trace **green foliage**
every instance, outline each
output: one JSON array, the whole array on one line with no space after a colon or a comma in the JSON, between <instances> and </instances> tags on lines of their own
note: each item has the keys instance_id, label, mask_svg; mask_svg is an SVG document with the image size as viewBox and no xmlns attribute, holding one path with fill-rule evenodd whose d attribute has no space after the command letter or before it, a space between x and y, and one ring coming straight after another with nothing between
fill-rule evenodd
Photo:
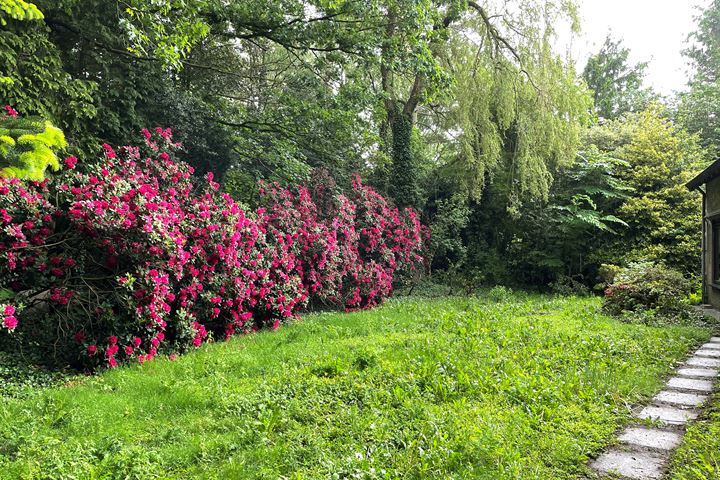
<instances>
[{"instance_id":1,"label":"green foliage","mask_svg":"<svg viewBox=\"0 0 720 480\"><path fill-rule=\"evenodd\" d=\"M417 117L435 167L426 172L425 188L430 195L426 212L434 222L440 223L443 236L438 244L451 242L464 248L454 250L468 259L465 263L439 250L433 262L436 269L450 266L463 273L474 287L484 283L548 284L546 272L529 274L518 263L547 263L550 269L563 271L564 254L552 251L547 258L533 258L526 248L531 244L541 249L537 226L527 212L541 211L554 193L554 184L574 162L584 125L588 122L591 99L588 91L577 79L573 67L553 52L554 25L575 17L571 3L560 6L553 2L532 3L519 1L516 5L520 14L490 11L485 14L503 19L495 24L473 10L457 22L464 30L477 32L478 38L462 34L449 36L440 56L441 64L455 82L439 97L437 106ZM466 219L454 229L445 229L447 208L442 204L452 198L457 205L460 198L469 211ZM588 208L562 214L592 222L596 219ZM512 50L497 44L498 36L511 44ZM541 232L549 231L547 224L539 220ZM446 235L458 232L452 240Z\"/></svg>"},{"instance_id":2,"label":"green foliage","mask_svg":"<svg viewBox=\"0 0 720 480\"><path fill-rule=\"evenodd\" d=\"M29 3L22 0L0 0L0 26L7 27L9 20L14 20L18 22L38 21L43 19L43 14L33 3ZM13 77L3 74L4 70L0 70L0 86L10 87L14 82ZM2 56L7 57L13 54L9 52Z\"/></svg>"},{"instance_id":3,"label":"green foliage","mask_svg":"<svg viewBox=\"0 0 720 480\"><path fill-rule=\"evenodd\" d=\"M436 209L431 227L430 246L431 254L433 261L433 268L454 271L463 266L466 260L467 246L463 243L461 235L469 221L470 209L465 199L458 194L448 199L438 199L435 205Z\"/></svg>"},{"instance_id":4,"label":"green foliage","mask_svg":"<svg viewBox=\"0 0 720 480\"><path fill-rule=\"evenodd\" d=\"M37 181L43 180L48 167L55 171L59 170L60 166L56 153L57 150L65 148L67 144L63 132L48 122L38 118L5 117L0 119L0 171L0 175L7 177L12 177Z\"/></svg>"},{"instance_id":5,"label":"green foliage","mask_svg":"<svg viewBox=\"0 0 720 480\"><path fill-rule=\"evenodd\" d=\"M559 275L556 279L549 283L549 288L551 292L557 295L570 296L585 296L589 294L590 290L586 284L572 277L565 275Z\"/></svg>"},{"instance_id":6,"label":"green foliage","mask_svg":"<svg viewBox=\"0 0 720 480\"><path fill-rule=\"evenodd\" d=\"M697 30L690 35L691 46L684 52L694 67L694 73L689 81L690 91L680 94L677 117L689 131L700 136L702 145L711 149L714 155L720 154L720 119L717 114L720 109L720 34L720 1L713 0L698 18Z\"/></svg>"},{"instance_id":7,"label":"green foliage","mask_svg":"<svg viewBox=\"0 0 720 480\"><path fill-rule=\"evenodd\" d=\"M499 285L500 286L495 286L488 291L483 297L493 302L507 302L512 301L514 294L513 290L507 287Z\"/></svg>"},{"instance_id":8,"label":"green foliage","mask_svg":"<svg viewBox=\"0 0 720 480\"><path fill-rule=\"evenodd\" d=\"M485 186L499 178L511 185L505 200L511 209L519 208L524 200L547 199L555 168L573 163L583 125L589 120L587 112L591 105L590 93L577 80L573 66L554 53L551 47L554 31L551 26L574 14L548 1L545 8L519 1L524 18L503 17L508 24L523 31L523 35L511 33L517 57L498 55L497 47L490 39L491 33L483 19L471 18L463 26L477 31L482 40L473 41L462 35L453 36L444 60L455 81L450 94L452 101L439 120L445 131L454 132L450 143L445 135L437 139L441 174L451 176L470 198L479 199Z\"/></svg>"},{"instance_id":9,"label":"green foliage","mask_svg":"<svg viewBox=\"0 0 720 480\"><path fill-rule=\"evenodd\" d=\"M613 205L626 196L629 188L617 178L618 170L625 164L591 147L580 153L574 164L558 172L557 182L553 185L548 203L528 207L522 213L514 241L508 249L511 264L528 272L530 277L545 280L541 283L552 281L571 284L574 277L587 283L589 253L594 246L609 234L615 234L617 229L627 225L624 221L611 213Z\"/></svg>"},{"instance_id":10,"label":"green foliage","mask_svg":"<svg viewBox=\"0 0 720 480\"><path fill-rule=\"evenodd\" d=\"M188 55L192 47L206 37L209 31L210 27L200 15L207 6L208 0L175 0L167 1L127 0L121 3L124 8L124 15L120 23L127 35L132 41L132 45L127 48L129 52L140 56L152 54L165 64L177 67L182 66L182 59Z\"/></svg>"},{"instance_id":11,"label":"green foliage","mask_svg":"<svg viewBox=\"0 0 720 480\"><path fill-rule=\"evenodd\" d=\"M579 153L578 158L573 165L561 171L554 187L553 199L548 206L549 210L558 212L550 216L571 230L581 230L580 236L587 235L587 231L582 231L583 225L592 229L614 233L613 227L628 225L624 221L608 212L617 201L628 197L632 189L618 178L618 171L629 166L627 162L613 158L598 150L596 146L590 145L587 150Z\"/></svg>"},{"instance_id":12,"label":"green foliage","mask_svg":"<svg viewBox=\"0 0 720 480\"><path fill-rule=\"evenodd\" d=\"M4 399L0 404L0 478L136 478L330 478L336 477L387 478L571 479L587 475L586 460L614 441L615 432L631 417L626 405L648 400L662 387L662 379L691 347L710 336L704 329L677 326L658 328L625 324L599 314L599 300L508 295L497 289L493 299L457 297L432 301L417 299L390 302L376 310L347 314L331 313L312 315L276 332L266 332L212 345L173 361L158 359L145 365L115 370L65 388L53 388L26 399Z\"/></svg>"},{"instance_id":13,"label":"green foliage","mask_svg":"<svg viewBox=\"0 0 720 480\"><path fill-rule=\"evenodd\" d=\"M650 262L638 262L629 264L626 268L620 269L614 276L613 282L606 288L603 304L603 311L613 315L633 314L640 315L647 315L650 320L673 321L694 317L687 299L693 290L692 282L685 278L682 273L671 269L663 265Z\"/></svg>"},{"instance_id":14,"label":"green foliage","mask_svg":"<svg viewBox=\"0 0 720 480\"><path fill-rule=\"evenodd\" d=\"M620 235L609 241L603 252L598 253L600 263L626 264L631 261L646 260L662 262L673 268L688 274L696 270L700 253L699 248L701 203L698 195L687 190L683 185L707 164L707 154L700 146L697 138L672 122L665 114L659 105L652 105L646 110L592 129L588 135L587 142L602 151L625 162L623 168L618 171L618 178L631 188L632 192L613 212L616 216L625 220L629 226Z\"/></svg>"},{"instance_id":15,"label":"green foliage","mask_svg":"<svg viewBox=\"0 0 720 480\"><path fill-rule=\"evenodd\" d=\"M616 213L617 208L631 193L630 189L619 177L620 171L627 167L626 163L603 152L592 145L580 152L574 164L558 170L547 201L526 202L518 211L508 214L504 203L506 183L502 181L490 185L481 203L475 209L470 225L464 233L469 250L467 268L487 273L486 282L510 283L542 288L552 283L558 292L582 291L594 284L598 264L592 253L603 247L612 238L624 231L627 225Z\"/></svg>"},{"instance_id":16,"label":"green foliage","mask_svg":"<svg viewBox=\"0 0 720 480\"><path fill-rule=\"evenodd\" d=\"M96 113L92 95L94 91L93 84L85 79L73 79L64 68L61 50L52 39L46 24L48 15L33 16L34 21L28 23L27 18L12 17L4 20L6 24L0 31L0 97L24 113L30 115L36 115L50 121L62 129L71 133L76 140L78 136L85 136L87 131L92 128L88 122ZM42 7L41 2L35 2Z\"/></svg>"},{"instance_id":17,"label":"green foliage","mask_svg":"<svg viewBox=\"0 0 720 480\"><path fill-rule=\"evenodd\" d=\"M43 14L37 7L35 4L21 0L0 0L0 26L7 26L7 19L11 19L21 21L37 21L43 19Z\"/></svg>"},{"instance_id":18,"label":"green foliage","mask_svg":"<svg viewBox=\"0 0 720 480\"><path fill-rule=\"evenodd\" d=\"M238 155L234 150L238 145L233 139L233 133L229 127L212 121L215 109L190 91L185 90L179 85L166 85L161 88L153 90L143 106L142 117L152 118L153 123L148 125L163 125L172 126L174 138L183 143L183 148L178 157L193 166L196 176L203 176L209 172L213 172L215 178L221 179ZM121 126L121 132L130 126ZM138 132L132 131L133 136ZM126 142L127 137L121 140Z\"/></svg>"},{"instance_id":19,"label":"green foliage","mask_svg":"<svg viewBox=\"0 0 720 480\"><path fill-rule=\"evenodd\" d=\"M648 63L644 62L633 65L628 64L630 49L621 46L621 40L614 40L608 35L600 51L589 58L583 72L582 77L593 92L596 114L605 119L615 119L626 113L643 110L657 96L648 88L643 88L643 81Z\"/></svg>"},{"instance_id":20,"label":"green foliage","mask_svg":"<svg viewBox=\"0 0 720 480\"><path fill-rule=\"evenodd\" d=\"M77 376L77 374L56 370L51 370L38 366L43 364L43 358L33 358L27 351L22 354L11 354L7 351L16 350L16 346L8 346L11 340L3 338L0 354L0 398L5 397L27 398L39 394L42 389L63 384Z\"/></svg>"},{"instance_id":21,"label":"green foliage","mask_svg":"<svg viewBox=\"0 0 720 480\"><path fill-rule=\"evenodd\" d=\"M234 199L249 205L253 205L258 203L258 193L257 182L253 176L247 172L236 168L234 168L227 171L223 180L223 191L227 193Z\"/></svg>"},{"instance_id":22,"label":"green foliage","mask_svg":"<svg viewBox=\"0 0 720 480\"><path fill-rule=\"evenodd\" d=\"M391 114L395 117L391 123L392 135L392 155L393 159L390 184L390 193L399 207L418 207L420 200L418 180L418 168L414 160L411 144L413 124L410 118L398 108Z\"/></svg>"},{"instance_id":23,"label":"green foliage","mask_svg":"<svg viewBox=\"0 0 720 480\"><path fill-rule=\"evenodd\" d=\"M54 2L39 0L35 4L43 13L42 21L24 22L17 20L8 21L7 28L0 30L0 76L6 76L10 81L0 83L0 96L25 113L45 117L68 134L74 153L95 154L101 142L120 143L144 126L157 126L164 117L156 106L168 103L168 98L177 97L173 88L178 74L165 66L187 55L187 46L173 33L184 29L182 17L195 2L126 2L114 4L98 0L65 0ZM187 113L203 114L208 108L198 109L196 104ZM133 21L129 21L126 9L134 8ZM175 107L161 112L176 111L182 106L179 101ZM146 53L157 57L144 57L140 49ZM188 148L194 154L199 148ZM108 8L116 13L108 15Z\"/></svg>"}]
</instances>

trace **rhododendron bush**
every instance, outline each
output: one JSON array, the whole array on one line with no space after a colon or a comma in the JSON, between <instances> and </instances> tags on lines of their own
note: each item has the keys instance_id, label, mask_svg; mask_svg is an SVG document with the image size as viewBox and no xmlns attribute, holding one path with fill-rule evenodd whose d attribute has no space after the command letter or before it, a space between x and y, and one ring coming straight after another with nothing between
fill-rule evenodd
<instances>
[{"instance_id":1,"label":"rhododendron bush","mask_svg":"<svg viewBox=\"0 0 720 480\"><path fill-rule=\"evenodd\" d=\"M126 361L146 362L161 353L180 352L214 338L223 338L264 327L277 328L282 321L293 316L311 300L353 309L373 306L391 293L394 276L422 262L421 253L425 231L412 210L400 212L356 178L348 195L328 190L313 196L318 186L283 189L276 185L262 188L264 207L250 213L219 190L211 175L200 181L192 177L192 168L173 157L179 146L172 141L170 129L159 129L145 131L142 145L115 149L105 144L102 162L80 162L72 156L65 159L60 174L40 182L0 178L0 271L3 329L44 344L64 361L79 361L87 367L110 366Z\"/></svg>"},{"instance_id":2,"label":"rhododendron bush","mask_svg":"<svg viewBox=\"0 0 720 480\"><path fill-rule=\"evenodd\" d=\"M391 293L395 276L416 269L422 262L421 251L429 231L422 226L415 211L408 208L401 211L391 205L379 194L370 187L363 185L359 176L355 176L347 193L337 193L333 179L324 170L315 171L310 185L293 188L282 188L277 185L261 186L260 193L268 207L270 231L275 235L280 243L288 242L297 260L297 269L311 298L327 304L350 308L364 308L376 305ZM283 232L294 232L290 236Z\"/></svg>"}]
</instances>

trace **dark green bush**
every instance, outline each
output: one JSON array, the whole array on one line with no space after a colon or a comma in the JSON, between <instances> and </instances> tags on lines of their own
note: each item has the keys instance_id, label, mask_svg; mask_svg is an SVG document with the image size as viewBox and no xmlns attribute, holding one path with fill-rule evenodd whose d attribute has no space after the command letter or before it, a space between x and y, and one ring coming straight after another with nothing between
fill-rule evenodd
<instances>
[{"instance_id":1,"label":"dark green bush","mask_svg":"<svg viewBox=\"0 0 720 480\"><path fill-rule=\"evenodd\" d=\"M670 319L687 318L693 315L688 299L689 295L693 292L693 282L685 277L679 272L659 263L647 262L631 263L628 267L616 270L609 280L609 285L605 290L603 305L603 310L607 313L614 315L634 314L641 317Z\"/></svg>"}]
</instances>

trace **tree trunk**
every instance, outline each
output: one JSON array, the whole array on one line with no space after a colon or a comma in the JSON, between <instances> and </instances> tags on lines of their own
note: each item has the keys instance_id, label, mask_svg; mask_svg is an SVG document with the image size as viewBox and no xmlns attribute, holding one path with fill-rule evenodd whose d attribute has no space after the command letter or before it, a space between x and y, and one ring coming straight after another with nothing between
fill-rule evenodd
<instances>
[{"instance_id":1,"label":"tree trunk","mask_svg":"<svg viewBox=\"0 0 720 480\"><path fill-rule=\"evenodd\" d=\"M413 115L407 113L397 101L388 113L388 122L392 139L391 147L392 165L390 183L390 193L398 207L410 207L417 208L419 204L418 172L411 146L411 140L413 129Z\"/></svg>"}]
</instances>

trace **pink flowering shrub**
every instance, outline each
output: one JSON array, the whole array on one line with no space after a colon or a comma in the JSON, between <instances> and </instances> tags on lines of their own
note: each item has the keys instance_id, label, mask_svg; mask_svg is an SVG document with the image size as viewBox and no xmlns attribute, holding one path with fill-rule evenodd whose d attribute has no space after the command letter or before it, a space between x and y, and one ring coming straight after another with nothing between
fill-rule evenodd
<instances>
[{"instance_id":1,"label":"pink flowering shrub","mask_svg":"<svg viewBox=\"0 0 720 480\"><path fill-rule=\"evenodd\" d=\"M15 179L0 179L0 218L3 228L0 240L0 278L15 297L4 308L3 327L12 332L25 321L35 326L33 338L49 331L61 337L52 342L68 341L92 366L104 364L112 368L124 360L148 361L161 350L178 351L201 344L212 335L227 336L268 325L275 328L305 303L306 297L290 246L268 240L263 216L245 213L229 196L219 193L211 175L200 185L192 184L191 167L172 159L178 145L172 142L169 129L144 132L145 144L117 149L104 145L104 161L76 172L77 158L65 158L66 170L51 181L25 182ZM23 308L21 316L16 318L15 307Z\"/></svg>"},{"instance_id":2,"label":"pink flowering shrub","mask_svg":"<svg viewBox=\"0 0 720 480\"><path fill-rule=\"evenodd\" d=\"M265 190L266 207L248 213L219 189L210 174L197 185L189 166L173 158L180 145L173 142L170 129L143 130L143 144L115 149L104 144L102 161L84 164L74 157L65 158L61 173L40 183L0 177L0 289L4 299L1 328L47 346L62 361L79 362L89 369L131 361L143 363L162 353L181 352L213 338L223 338L264 327L277 328L281 322L297 314L309 299L357 309L377 304L391 292L394 275L419 263L424 232L414 212L394 210L383 198L356 178L349 196L327 192L322 195L307 187L280 189L277 185ZM318 201L328 204L318 212Z\"/></svg>"},{"instance_id":3,"label":"pink flowering shrub","mask_svg":"<svg viewBox=\"0 0 720 480\"><path fill-rule=\"evenodd\" d=\"M416 213L411 209L399 210L388 203L383 197L370 187L362 184L358 175L354 177L349 191L345 194L334 192L334 183L327 173L318 171L311 185L292 188L282 188L277 185L261 186L261 195L266 204L271 232L279 243L290 246L297 260L297 269L310 299L323 303L348 308L367 308L376 305L391 294L396 274L417 268L423 263L422 250L429 231L421 225Z\"/></svg>"}]
</instances>

